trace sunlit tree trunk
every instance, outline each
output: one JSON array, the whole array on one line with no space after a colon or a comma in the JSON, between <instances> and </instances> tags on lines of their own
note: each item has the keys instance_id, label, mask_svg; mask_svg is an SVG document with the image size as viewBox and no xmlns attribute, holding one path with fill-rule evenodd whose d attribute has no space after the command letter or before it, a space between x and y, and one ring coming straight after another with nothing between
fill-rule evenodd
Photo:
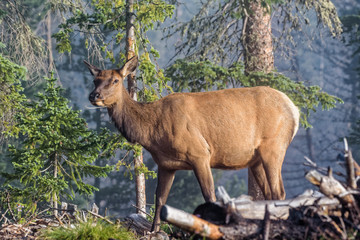
<instances>
[{"instance_id":1,"label":"sunlit tree trunk","mask_svg":"<svg viewBox=\"0 0 360 240\"><path fill-rule=\"evenodd\" d=\"M101 125L101 112L97 110L93 116L93 119L96 124L96 131L100 132L102 126ZM101 207L101 203L100 205L101 199L101 194L99 191L95 191L94 194L94 200L95 204L99 207ZM100 177L95 177L94 182L94 187L101 189L101 181ZM100 166L102 165L101 160L99 157L97 160L96 158L95 164L96 166Z\"/></svg>"},{"instance_id":2,"label":"sunlit tree trunk","mask_svg":"<svg viewBox=\"0 0 360 240\"><path fill-rule=\"evenodd\" d=\"M126 35L127 39L126 46L126 56L127 60L131 59L135 54L135 41L136 41L135 37L134 28L135 16L133 12L133 0L127 0L127 18ZM143 173L139 174L135 172L136 190L136 199L137 213L143 215L145 218L146 206L145 182L145 177ZM136 101L137 101L135 72L128 76L128 90L131 97ZM134 157L134 163L135 169L140 167L143 163L143 156L141 152L140 156Z\"/></svg>"},{"instance_id":3,"label":"sunlit tree trunk","mask_svg":"<svg viewBox=\"0 0 360 240\"><path fill-rule=\"evenodd\" d=\"M52 25L51 11L49 10L47 14L46 21L46 33L47 37L48 55L48 63L49 71L53 71L53 58L52 47L51 28L52 30L51 23ZM53 211L54 215L57 216L58 214L58 209L57 211L58 205L58 197L56 192L54 190L51 201L51 205L54 210ZM58 177L58 154L54 152L53 158L54 170L53 175L55 179Z\"/></svg>"},{"instance_id":4,"label":"sunlit tree trunk","mask_svg":"<svg viewBox=\"0 0 360 240\"><path fill-rule=\"evenodd\" d=\"M274 69L274 64L273 47L271 29L271 23L270 8L267 9L262 6L260 0L249 1L250 11L244 19L244 29L243 44L245 52L245 73L247 74L260 71L268 73ZM248 173L248 194L256 200L260 200L264 199L263 194L255 180L249 168Z\"/></svg>"},{"instance_id":5,"label":"sunlit tree trunk","mask_svg":"<svg viewBox=\"0 0 360 240\"><path fill-rule=\"evenodd\" d=\"M54 216L57 216L58 214L58 209L57 211L58 205L58 197L56 191L54 191L52 196L51 203L53 210ZM56 153L54 153L53 158L54 170L53 175L55 179L58 177L58 154Z\"/></svg>"}]
</instances>

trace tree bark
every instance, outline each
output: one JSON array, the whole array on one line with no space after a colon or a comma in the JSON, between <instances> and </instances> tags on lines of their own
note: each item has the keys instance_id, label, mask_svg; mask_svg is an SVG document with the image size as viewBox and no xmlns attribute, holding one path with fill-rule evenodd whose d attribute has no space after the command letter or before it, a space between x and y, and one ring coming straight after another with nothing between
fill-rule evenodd
<instances>
[{"instance_id":1,"label":"tree bark","mask_svg":"<svg viewBox=\"0 0 360 240\"><path fill-rule=\"evenodd\" d=\"M271 72L274 68L274 64L273 47L271 29L271 24L270 7L266 8L263 7L260 0L248 1L250 11L244 19L244 29L243 44L245 55L245 73L248 74L252 72L256 72L261 71L266 73ZM248 194L253 197L254 200L263 200L264 196L260 188L256 182L250 170L248 170Z\"/></svg>"},{"instance_id":2,"label":"tree bark","mask_svg":"<svg viewBox=\"0 0 360 240\"><path fill-rule=\"evenodd\" d=\"M52 36L51 29L52 29L51 26L52 22L51 11L50 9L47 14L47 18L46 22L47 26L47 39L48 51L49 71L52 71L53 69L53 60L52 43L52 39L51 34Z\"/></svg>"},{"instance_id":3,"label":"tree bark","mask_svg":"<svg viewBox=\"0 0 360 240\"><path fill-rule=\"evenodd\" d=\"M54 209L53 212L56 217L58 216L58 197L56 191L53 192L52 200L51 204L53 209ZM58 158L57 153L54 153L53 160L54 167L54 171L53 175L56 180L58 173Z\"/></svg>"},{"instance_id":4,"label":"tree bark","mask_svg":"<svg viewBox=\"0 0 360 240\"><path fill-rule=\"evenodd\" d=\"M127 0L127 18L126 35L127 39L126 44L126 56L127 60L131 59L135 54L135 40L136 42L134 28L135 16L133 10L133 0ZM135 170L136 194L136 199L137 213L145 217L146 207L145 181L144 173L137 173ZM135 72L134 72L128 76L128 91L130 95L133 100L137 101L136 87L137 89L136 83ZM141 152L140 156L134 157L134 165L135 169L140 167L143 163L143 156Z\"/></svg>"},{"instance_id":5,"label":"tree bark","mask_svg":"<svg viewBox=\"0 0 360 240\"><path fill-rule=\"evenodd\" d=\"M266 73L271 72L274 68L273 44L272 41L271 24L270 7L264 8L261 4L261 0L256 0L254 1L249 1L250 11L248 14L246 24L244 27L245 29L244 43L245 55L245 73L250 74L248 73L261 71Z\"/></svg>"}]
</instances>

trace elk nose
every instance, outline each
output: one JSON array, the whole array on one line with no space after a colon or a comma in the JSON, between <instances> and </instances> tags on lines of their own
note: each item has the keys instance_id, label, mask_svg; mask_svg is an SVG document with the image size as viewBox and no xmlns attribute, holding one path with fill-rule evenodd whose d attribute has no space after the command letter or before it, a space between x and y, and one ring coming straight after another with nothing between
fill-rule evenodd
<instances>
[{"instance_id":1,"label":"elk nose","mask_svg":"<svg viewBox=\"0 0 360 240\"><path fill-rule=\"evenodd\" d=\"M91 102L93 102L100 98L100 94L96 92L92 92L89 96L90 103Z\"/></svg>"}]
</instances>

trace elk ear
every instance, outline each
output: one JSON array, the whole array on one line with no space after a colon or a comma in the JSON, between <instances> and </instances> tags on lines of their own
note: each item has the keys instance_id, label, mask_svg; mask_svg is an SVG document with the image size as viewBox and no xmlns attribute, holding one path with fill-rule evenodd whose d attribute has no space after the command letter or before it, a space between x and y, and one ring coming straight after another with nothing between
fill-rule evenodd
<instances>
[{"instance_id":1,"label":"elk ear","mask_svg":"<svg viewBox=\"0 0 360 240\"><path fill-rule=\"evenodd\" d=\"M138 58L135 54L135 56L128 60L122 68L117 71L122 75L123 79L124 78L131 73L134 72L137 67L138 63Z\"/></svg>"},{"instance_id":2,"label":"elk ear","mask_svg":"<svg viewBox=\"0 0 360 240\"><path fill-rule=\"evenodd\" d=\"M84 60L85 66L86 64L91 74L95 77L97 77L97 76L101 71L99 68L91 64Z\"/></svg>"}]
</instances>

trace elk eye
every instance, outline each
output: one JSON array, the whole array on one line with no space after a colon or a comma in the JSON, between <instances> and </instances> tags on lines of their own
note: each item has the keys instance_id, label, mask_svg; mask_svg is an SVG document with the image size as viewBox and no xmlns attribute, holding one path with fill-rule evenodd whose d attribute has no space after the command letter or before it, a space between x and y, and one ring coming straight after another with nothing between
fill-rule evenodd
<instances>
[{"instance_id":1,"label":"elk eye","mask_svg":"<svg viewBox=\"0 0 360 240\"><path fill-rule=\"evenodd\" d=\"M114 84L118 83L120 81L117 79L115 79L113 83Z\"/></svg>"}]
</instances>

